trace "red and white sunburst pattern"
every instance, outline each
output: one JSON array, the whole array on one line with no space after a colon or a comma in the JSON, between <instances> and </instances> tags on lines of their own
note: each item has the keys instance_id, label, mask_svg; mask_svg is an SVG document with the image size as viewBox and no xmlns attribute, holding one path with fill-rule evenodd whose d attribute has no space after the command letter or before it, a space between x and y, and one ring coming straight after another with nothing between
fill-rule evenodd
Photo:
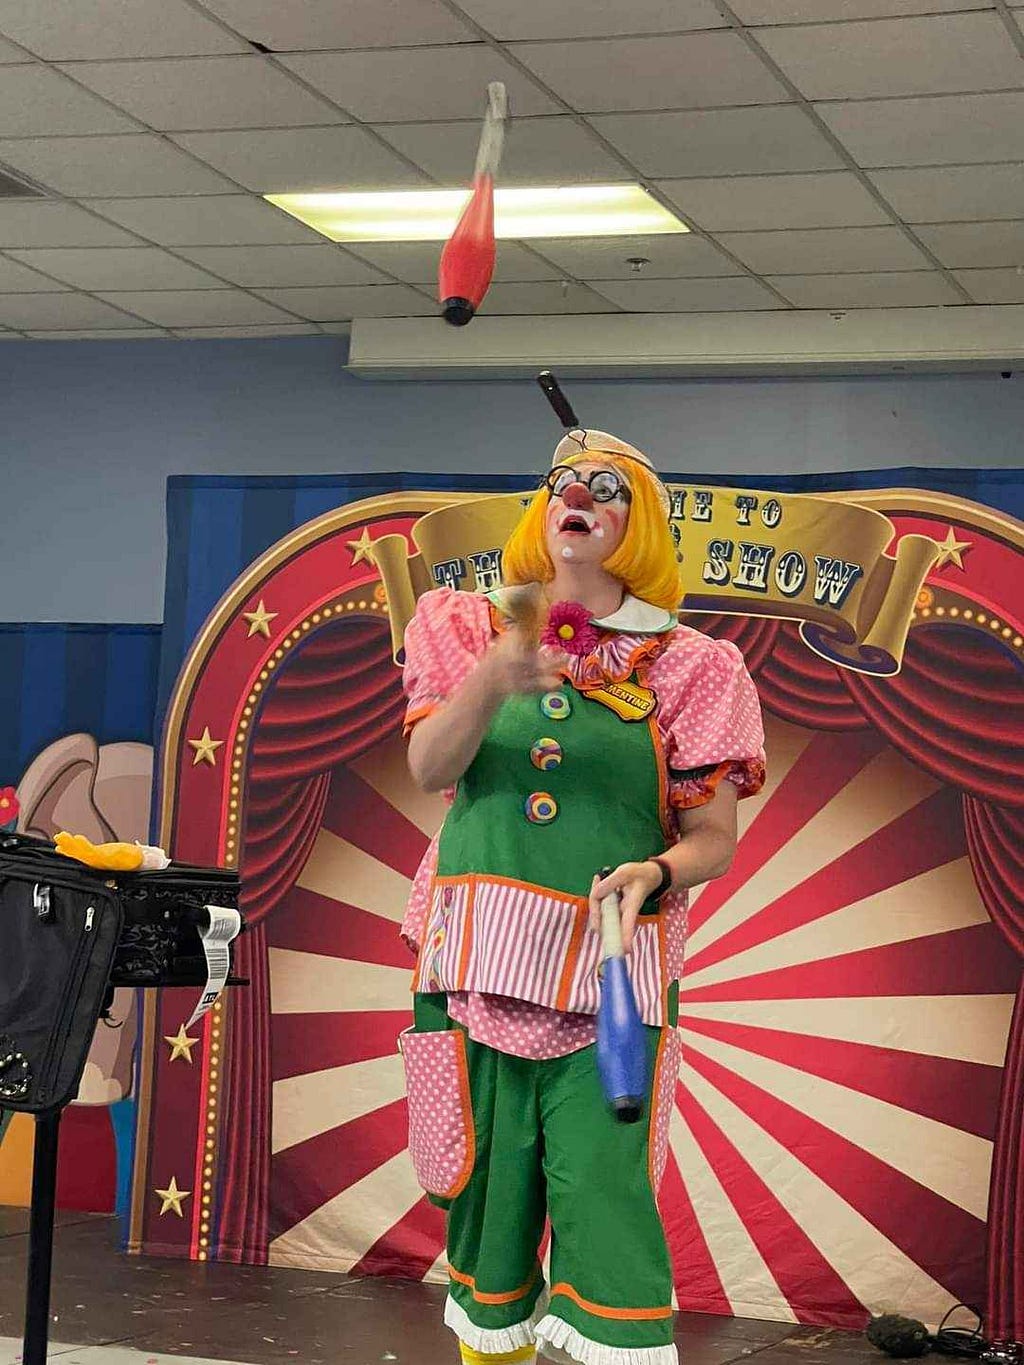
<instances>
[{"instance_id":1,"label":"red and white sunburst pattern","mask_svg":"<svg viewBox=\"0 0 1024 1365\"><path fill-rule=\"evenodd\" d=\"M1019 966L987 918L971 878L957 796L906 763L871 732L820 736L767 717L770 780L762 795L741 805L741 844L731 872L695 896L680 1019L683 1059L663 1200L681 1308L845 1325L862 1324L865 1310L898 1307L933 1322L953 1303L983 1298L986 1202L1001 1068ZM408 1155L403 1077L395 1039L408 1020L411 960L396 934L410 880L443 808L412 789L398 740L335 775L324 826L298 885L270 923L273 1067L272 1263L443 1279L442 1222L416 1185Z\"/></svg>"}]
</instances>

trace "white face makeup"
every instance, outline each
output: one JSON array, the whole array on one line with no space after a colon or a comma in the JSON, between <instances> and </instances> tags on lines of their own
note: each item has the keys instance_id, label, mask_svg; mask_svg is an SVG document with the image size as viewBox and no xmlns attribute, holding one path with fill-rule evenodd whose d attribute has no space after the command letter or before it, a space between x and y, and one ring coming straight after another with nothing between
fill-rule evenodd
<instances>
[{"instance_id":1,"label":"white face makeup","mask_svg":"<svg viewBox=\"0 0 1024 1365\"><path fill-rule=\"evenodd\" d=\"M620 545L628 523L629 503L619 496L604 502L596 502L587 481L596 473L607 472L626 482L612 466L599 460L574 463L572 469L581 476L581 481L567 483L560 496L552 493L547 511L545 531L547 548L551 556L580 565L591 563L598 566L611 556Z\"/></svg>"}]
</instances>

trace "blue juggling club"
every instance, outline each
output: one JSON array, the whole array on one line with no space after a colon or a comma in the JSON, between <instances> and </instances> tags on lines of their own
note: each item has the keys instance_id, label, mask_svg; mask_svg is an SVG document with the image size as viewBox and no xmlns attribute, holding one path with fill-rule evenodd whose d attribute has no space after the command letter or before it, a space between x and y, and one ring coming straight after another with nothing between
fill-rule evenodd
<instances>
[{"instance_id":1,"label":"blue juggling club","mask_svg":"<svg viewBox=\"0 0 1024 1365\"><path fill-rule=\"evenodd\" d=\"M642 1117L647 1089L648 1067L646 1041L624 955L618 893L612 893L601 901L601 931L603 954L601 996L597 1017L597 1065L604 1093L618 1120L625 1123L637 1122ZM610 874L611 869L603 869L602 878Z\"/></svg>"}]
</instances>

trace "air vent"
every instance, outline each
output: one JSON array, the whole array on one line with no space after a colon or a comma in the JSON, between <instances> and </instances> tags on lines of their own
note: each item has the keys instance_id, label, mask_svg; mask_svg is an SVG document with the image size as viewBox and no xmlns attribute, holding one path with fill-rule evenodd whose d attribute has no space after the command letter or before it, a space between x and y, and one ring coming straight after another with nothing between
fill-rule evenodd
<instances>
[{"instance_id":1,"label":"air vent","mask_svg":"<svg viewBox=\"0 0 1024 1365\"><path fill-rule=\"evenodd\" d=\"M0 199L33 199L46 197L44 192L26 180L20 178L5 168L0 167Z\"/></svg>"}]
</instances>

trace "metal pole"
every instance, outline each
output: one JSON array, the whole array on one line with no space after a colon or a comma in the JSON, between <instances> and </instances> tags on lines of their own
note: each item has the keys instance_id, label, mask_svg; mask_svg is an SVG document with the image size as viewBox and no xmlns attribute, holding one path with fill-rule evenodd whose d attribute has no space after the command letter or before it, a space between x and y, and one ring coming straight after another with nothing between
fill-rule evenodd
<instances>
[{"instance_id":1,"label":"metal pole","mask_svg":"<svg viewBox=\"0 0 1024 1365\"><path fill-rule=\"evenodd\" d=\"M23 1344L23 1365L47 1365L54 1221L56 1194L58 1143L61 1110L35 1117L35 1128L25 1325Z\"/></svg>"}]
</instances>

